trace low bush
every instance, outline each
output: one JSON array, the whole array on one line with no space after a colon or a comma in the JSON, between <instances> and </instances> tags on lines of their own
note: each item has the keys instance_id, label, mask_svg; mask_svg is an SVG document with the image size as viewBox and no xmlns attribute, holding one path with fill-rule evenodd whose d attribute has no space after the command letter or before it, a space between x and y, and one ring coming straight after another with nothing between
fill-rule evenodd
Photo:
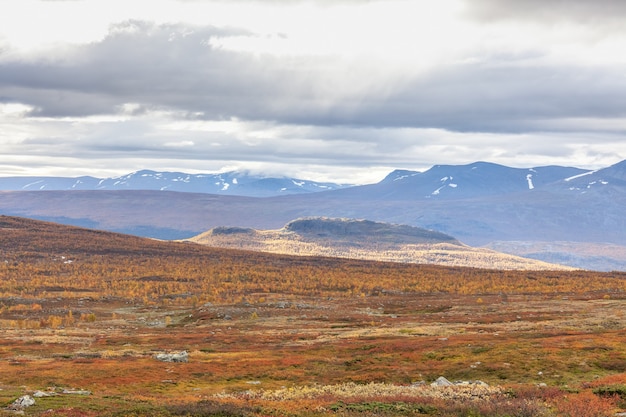
<instances>
[{"instance_id":1,"label":"low bush","mask_svg":"<svg viewBox=\"0 0 626 417\"><path fill-rule=\"evenodd\" d=\"M340 402L336 403L329 406L328 409L334 412L345 412L374 413L377 415L400 415L429 414L437 414L437 408L429 405L415 404L403 402L394 402L388 403L375 401L373 402L346 403Z\"/></svg>"},{"instance_id":2,"label":"low bush","mask_svg":"<svg viewBox=\"0 0 626 417\"><path fill-rule=\"evenodd\" d=\"M207 400L203 400L198 402L172 405L166 407L172 416L201 417L207 416L216 417L239 417L252 416L261 411L255 407L242 406L230 403Z\"/></svg>"}]
</instances>

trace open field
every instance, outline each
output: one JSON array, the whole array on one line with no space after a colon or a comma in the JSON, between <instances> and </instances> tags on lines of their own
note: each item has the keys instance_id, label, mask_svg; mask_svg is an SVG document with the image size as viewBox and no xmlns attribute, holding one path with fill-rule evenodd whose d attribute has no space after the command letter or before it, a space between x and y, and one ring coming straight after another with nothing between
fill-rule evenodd
<instances>
[{"instance_id":1,"label":"open field","mask_svg":"<svg viewBox=\"0 0 626 417\"><path fill-rule=\"evenodd\" d=\"M443 416L610 416L626 407L626 372L626 273L497 271L320 258L303 258L208 248L188 243L161 242L13 218L0 217L0 406L8 406L18 397L40 391L50 396L36 398L36 404L23 410L26 415L61 416L129 415L308 416L436 415ZM430 387L440 375L451 381L484 382L450 387ZM157 354L187 352L183 362L167 362L157 359Z\"/></svg>"}]
</instances>

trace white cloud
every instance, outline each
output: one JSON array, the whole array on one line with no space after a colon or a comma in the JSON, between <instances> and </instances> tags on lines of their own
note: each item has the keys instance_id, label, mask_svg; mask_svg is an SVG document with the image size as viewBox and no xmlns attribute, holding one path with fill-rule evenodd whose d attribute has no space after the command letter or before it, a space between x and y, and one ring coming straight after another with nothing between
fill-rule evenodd
<instances>
[{"instance_id":1,"label":"white cloud","mask_svg":"<svg viewBox=\"0 0 626 417\"><path fill-rule=\"evenodd\" d=\"M61 1L0 2L0 151L6 158L0 174L30 167L40 172L127 172L142 168L213 171L225 166L278 168L286 172L337 176L363 183L385 170L396 168L422 169L440 163L467 163L484 160L519 166L557 164L599 167L626 158L622 137L626 127L626 35L615 18L624 9L619 2L601 0L598 9L576 0L567 8L560 2L532 0L525 9L513 0L369 1L193 1L155 0L149 4L114 0Z\"/></svg>"},{"instance_id":2,"label":"white cloud","mask_svg":"<svg viewBox=\"0 0 626 417\"><path fill-rule=\"evenodd\" d=\"M188 147L192 147L196 144L193 141L189 140L181 140L183 141L171 142L165 142L162 146L168 147L179 148Z\"/></svg>"}]
</instances>

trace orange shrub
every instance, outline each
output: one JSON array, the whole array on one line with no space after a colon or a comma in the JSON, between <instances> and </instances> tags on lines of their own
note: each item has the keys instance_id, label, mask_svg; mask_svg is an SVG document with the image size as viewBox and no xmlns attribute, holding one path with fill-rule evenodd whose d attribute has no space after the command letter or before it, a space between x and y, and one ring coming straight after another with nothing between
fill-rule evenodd
<instances>
[{"instance_id":1,"label":"orange shrub","mask_svg":"<svg viewBox=\"0 0 626 417\"><path fill-rule=\"evenodd\" d=\"M555 405L558 417L606 417L615 414L615 398L599 397L590 392L586 391L578 394L573 394L565 396L555 401Z\"/></svg>"}]
</instances>

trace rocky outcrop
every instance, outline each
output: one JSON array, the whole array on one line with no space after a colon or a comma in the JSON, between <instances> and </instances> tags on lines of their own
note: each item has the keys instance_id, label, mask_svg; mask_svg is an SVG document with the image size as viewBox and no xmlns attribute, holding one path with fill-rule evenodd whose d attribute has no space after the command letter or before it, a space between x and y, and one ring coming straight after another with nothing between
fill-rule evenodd
<instances>
[{"instance_id":1,"label":"rocky outcrop","mask_svg":"<svg viewBox=\"0 0 626 417\"><path fill-rule=\"evenodd\" d=\"M32 396L28 395L25 395L18 398L11 404L7 407L7 409L12 410L23 410L23 409L34 405L35 404L35 400Z\"/></svg>"},{"instance_id":2,"label":"rocky outcrop","mask_svg":"<svg viewBox=\"0 0 626 417\"><path fill-rule=\"evenodd\" d=\"M461 386L472 386L489 387L485 382L479 380L471 381L458 381L452 382L442 376L441 376L429 385L433 387L438 387Z\"/></svg>"},{"instance_id":3,"label":"rocky outcrop","mask_svg":"<svg viewBox=\"0 0 626 417\"><path fill-rule=\"evenodd\" d=\"M436 379L432 384L431 382L431 386L453 386L454 384L441 375L440 377Z\"/></svg>"},{"instance_id":4,"label":"rocky outcrop","mask_svg":"<svg viewBox=\"0 0 626 417\"><path fill-rule=\"evenodd\" d=\"M163 362L188 362L188 352L184 351L180 352L172 353L160 353L156 355L155 356L155 360L156 359Z\"/></svg>"}]
</instances>

